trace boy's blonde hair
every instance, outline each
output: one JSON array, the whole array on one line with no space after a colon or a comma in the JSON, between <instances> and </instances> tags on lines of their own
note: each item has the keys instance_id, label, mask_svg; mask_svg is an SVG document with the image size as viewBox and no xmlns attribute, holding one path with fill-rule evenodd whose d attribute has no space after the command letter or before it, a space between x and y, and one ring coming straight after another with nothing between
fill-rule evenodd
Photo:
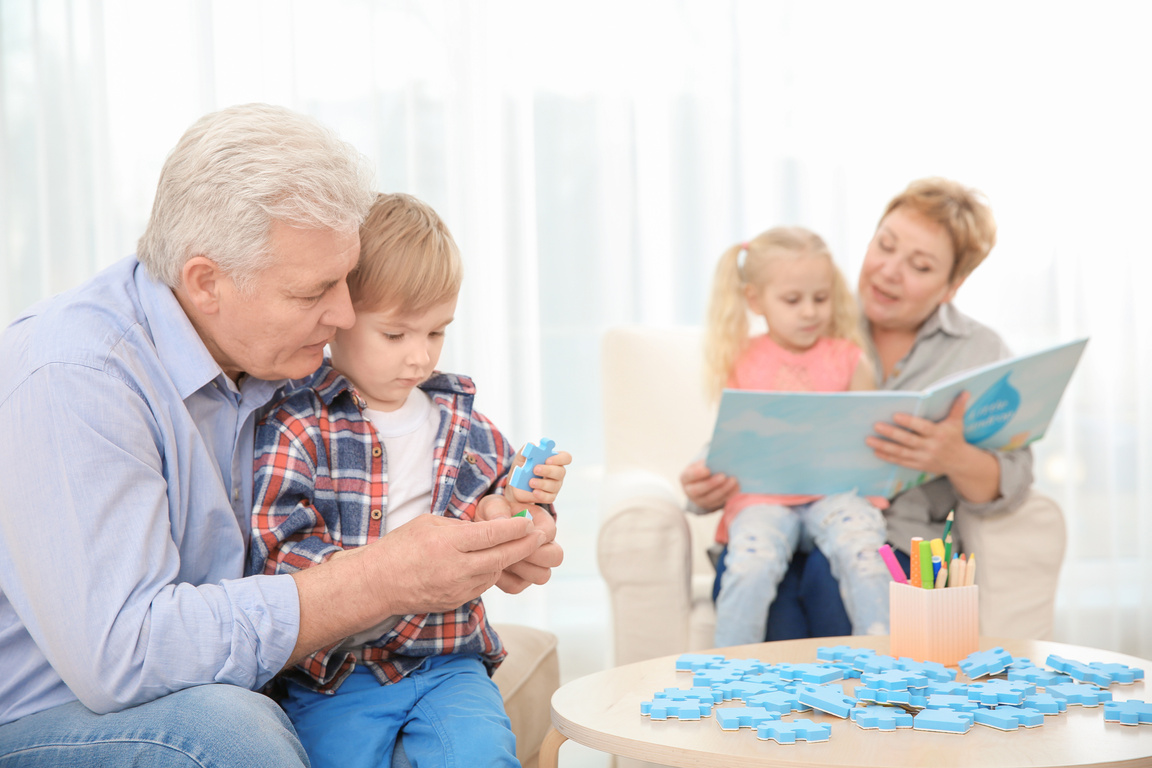
<instances>
[{"instance_id":1,"label":"boy's blonde hair","mask_svg":"<svg viewBox=\"0 0 1152 768\"><path fill-rule=\"evenodd\" d=\"M991 210L982 194L955 181L936 176L912 181L906 189L891 200L886 207L880 221L897 208L905 207L942 226L949 234L954 252L954 261L949 280L953 284L965 278L975 270L996 244L997 225Z\"/></svg>"},{"instance_id":2,"label":"boy's blonde hair","mask_svg":"<svg viewBox=\"0 0 1152 768\"><path fill-rule=\"evenodd\" d=\"M746 285L760 290L769 280L771 264L781 259L810 258L825 258L832 270L832 318L828 336L846 339L863 348L856 301L843 275L835 265L828 247L818 235L802 227L776 227L762 233L749 242L732 246L723 253L716 268L706 330L706 390L713 399L719 398L729 379L736 361L749 343L749 309L745 293Z\"/></svg>"},{"instance_id":3,"label":"boy's blonde hair","mask_svg":"<svg viewBox=\"0 0 1152 768\"><path fill-rule=\"evenodd\" d=\"M408 194L379 194L360 230L360 261L347 278L353 306L358 310L371 310L384 307L405 313L418 312L455 296L459 292L463 274L459 250L450 232L438 214L427 204Z\"/></svg>"}]
</instances>

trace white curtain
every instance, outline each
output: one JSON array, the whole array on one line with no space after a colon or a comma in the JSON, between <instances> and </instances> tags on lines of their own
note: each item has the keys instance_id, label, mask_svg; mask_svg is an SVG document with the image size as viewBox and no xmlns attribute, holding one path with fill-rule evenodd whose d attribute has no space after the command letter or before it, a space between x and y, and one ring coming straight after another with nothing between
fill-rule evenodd
<instances>
[{"instance_id":1,"label":"white curtain","mask_svg":"<svg viewBox=\"0 0 1152 768\"><path fill-rule=\"evenodd\" d=\"M145 224L160 165L185 128L203 113L237 102L272 101L318 116L376 161L381 190L408 190L440 210L462 246L466 265L465 296L442 365L477 378L481 407L517 441L551 437L577 457L560 506L568 561L546 588L493 602L496 619L532 622L558 631L571 659L564 676L594 669L606 659L605 597L595 571L596 494L600 457L598 339L612 324L700 324L713 262L725 247L778 223L801 223L825 235L845 272L854 277L883 203L914 177L945 174L987 193L1001 225L998 248L958 294L961 308L999 330L1018 353L1087 334L1093 339L1049 434L1036 448L1037 487L1059 500L1067 516L1070 546L1059 589L1057 639L1152 657L1152 309L1147 297L1152 268L1147 221L1152 210L1148 31L1152 17L1148 3L818 2L587 0L581 3L456 0L228 0L4 0L0 5L0 322L131 252Z\"/></svg>"}]
</instances>

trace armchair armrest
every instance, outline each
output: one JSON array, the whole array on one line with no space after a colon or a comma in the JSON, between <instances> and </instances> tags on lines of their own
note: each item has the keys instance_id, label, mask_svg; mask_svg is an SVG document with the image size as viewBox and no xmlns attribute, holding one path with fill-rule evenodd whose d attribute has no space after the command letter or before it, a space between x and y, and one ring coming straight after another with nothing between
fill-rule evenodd
<instances>
[{"instance_id":1,"label":"armchair armrest","mask_svg":"<svg viewBox=\"0 0 1152 768\"><path fill-rule=\"evenodd\" d=\"M1053 629L1055 600L1059 574L1066 547L1066 528L1061 508L1051 499L1033 490L1022 505L1011 511L992 517L965 516L956 520L956 527L966 549L977 554L976 584L980 585L980 632L988 636L1033 639L1049 639Z\"/></svg>"},{"instance_id":2,"label":"armchair armrest","mask_svg":"<svg viewBox=\"0 0 1152 768\"><path fill-rule=\"evenodd\" d=\"M689 645L689 620L692 602L691 587L692 564L690 531L681 496L665 479L651 472L637 470L607 475L605 480L597 547L599 569L609 589L613 615L615 660L617 665L683 652Z\"/></svg>"}]
</instances>

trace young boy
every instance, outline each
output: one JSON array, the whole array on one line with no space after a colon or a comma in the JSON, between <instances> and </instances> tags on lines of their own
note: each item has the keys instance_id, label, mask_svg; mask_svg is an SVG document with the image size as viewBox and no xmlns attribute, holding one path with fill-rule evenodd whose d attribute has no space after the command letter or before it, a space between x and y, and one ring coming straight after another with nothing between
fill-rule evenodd
<instances>
[{"instance_id":1,"label":"young boy","mask_svg":"<svg viewBox=\"0 0 1152 768\"><path fill-rule=\"evenodd\" d=\"M537 467L531 493L508 486L515 450L487 419L472 409L475 387L466 377L435 372L447 326L452 322L463 273L458 250L447 228L431 208L406 194L380 195L361 229L361 259L347 281L357 318L352 328L336 332L330 359L258 425L256 437L255 504L247 573L291 573L372 541L424 513L472 521L481 506L503 503L503 492L520 508L532 503L550 504L560 489L570 456L562 451ZM389 766L398 733L403 731L405 753L415 765L517 765L514 740L499 692L489 676L506 654L478 598L447 613L401 616L312 655L285 675L284 706L315 766Z\"/></svg>"}]
</instances>

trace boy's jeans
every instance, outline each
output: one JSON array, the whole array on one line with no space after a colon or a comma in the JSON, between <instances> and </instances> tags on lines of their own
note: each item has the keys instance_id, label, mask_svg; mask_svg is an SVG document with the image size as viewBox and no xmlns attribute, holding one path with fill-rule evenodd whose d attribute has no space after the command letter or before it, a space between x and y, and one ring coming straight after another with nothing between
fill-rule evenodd
<instances>
[{"instance_id":1,"label":"boy's jeans","mask_svg":"<svg viewBox=\"0 0 1152 768\"><path fill-rule=\"evenodd\" d=\"M882 513L861 497L852 492L825 497L809 504L790 507L775 505L756 505L742 510L729 526L729 539L719 595L716 601L717 621L715 642L718 647L761 642L764 638L769 608L803 533L809 534L829 561L855 634L885 634L888 630L888 584L890 576L877 550L886 540L886 527Z\"/></svg>"},{"instance_id":2,"label":"boy's jeans","mask_svg":"<svg viewBox=\"0 0 1152 768\"><path fill-rule=\"evenodd\" d=\"M515 740L498 688L490 679L478 655L430 656L420 668L394 684L381 685L369 669L358 666L333 695L320 694L290 681L287 698L282 702L316 768L374 768L407 765L403 758L392 759L397 736L402 733L403 751L410 762L422 766L476 766L517 768Z\"/></svg>"},{"instance_id":3,"label":"boy's jeans","mask_svg":"<svg viewBox=\"0 0 1152 768\"><path fill-rule=\"evenodd\" d=\"M114 713L98 715L77 702L61 705L0 726L0 768L119 768L127 766L166 768L232 768L236 766L263 768L301 768L309 763L285 713L268 697L236 686L217 684L184 689L145 704Z\"/></svg>"}]
</instances>

